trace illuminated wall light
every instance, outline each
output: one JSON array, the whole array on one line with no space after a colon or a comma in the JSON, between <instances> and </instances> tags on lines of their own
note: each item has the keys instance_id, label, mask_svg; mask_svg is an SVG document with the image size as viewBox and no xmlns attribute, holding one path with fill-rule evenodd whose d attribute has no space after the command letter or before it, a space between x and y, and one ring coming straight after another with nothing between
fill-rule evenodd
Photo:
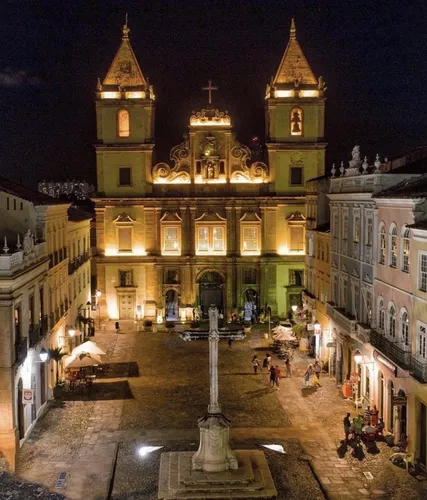
<instances>
[{"instance_id":1,"label":"illuminated wall light","mask_svg":"<svg viewBox=\"0 0 427 500\"><path fill-rule=\"evenodd\" d=\"M227 183L227 182L226 178L210 179L204 179L199 176L196 176L194 182L196 184L220 184Z\"/></svg>"},{"instance_id":2,"label":"illuminated wall light","mask_svg":"<svg viewBox=\"0 0 427 500\"><path fill-rule=\"evenodd\" d=\"M189 184L191 183L191 179L189 178L179 178L172 180L170 180L166 178L158 178L154 180L154 184Z\"/></svg>"},{"instance_id":3,"label":"illuminated wall light","mask_svg":"<svg viewBox=\"0 0 427 500\"><path fill-rule=\"evenodd\" d=\"M102 99L120 99L121 97L121 93L119 92L102 92L101 95Z\"/></svg>"},{"instance_id":4,"label":"illuminated wall light","mask_svg":"<svg viewBox=\"0 0 427 500\"><path fill-rule=\"evenodd\" d=\"M275 92L275 96L276 98L280 98L293 97L294 95L294 91L292 90L276 90Z\"/></svg>"},{"instance_id":5,"label":"illuminated wall light","mask_svg":"<svg viewBox=\"0 0 427 500\"><path fill-rule=\"evenodd\" d=\"M213 127L224 126L231 126L231 119L229 118L225 118L223 119L219 119L215 121L210 121L206 120L206 121L198 119L190 119L190 125L193 126Z\"/></svg>"},{"instance_id":6,"label":"illuminated wall light","mask_svg":"<svg viewBox=\"0 0 427 500\"><path fill-rule=\"evenodd\" d=\"M156 317L157 324L161 324L163 321L162 313L160 312L157 313L157 319Z\"/></svg>"},{"instance_id":7,"label":"illuminated wall light","mask_svg":"<svg viewBox=\"0 0 427 500\"><path fill-rule=\"evenodd\" d=\"M299 95L301 96L299 97L318 97L319 95L319 91L317 90L301 90Z\"/></svg>"},{"instance_id":8,"label":"illuminated wall light","mask_svg":"<svg viewBox=\"0 0 427 500\"><path fill-rule=\"evenodd\" d=\"M146 256L147 254L145 250L141 248L140 249L136 249L132 251L127 252L123 251L120 251L120 252L115 249L106 249L105 252L105 256Z\"/></svg>"},{"instance_id":9,"label":"illuminated wall light","mask_svg":"<svg viewBox=\"0 0 427 500\"><path fill-rule=\"evenodd\" d=\"M145 97L145 92L132 91L130 92L126 92L126 98L131 99L140 99Z\"/></svg>"},{"instance_id":10,"label":"illuminated wall light","mask_svg":"<svg viewBox=\"0 0 427 500\"><path fill-rule=\"evenodd\" d=\"M118 312L117 301L115 297L113 298L107 298L107 312L110 319L119 319L119 314Z\"/></svg>"}]
</instances>

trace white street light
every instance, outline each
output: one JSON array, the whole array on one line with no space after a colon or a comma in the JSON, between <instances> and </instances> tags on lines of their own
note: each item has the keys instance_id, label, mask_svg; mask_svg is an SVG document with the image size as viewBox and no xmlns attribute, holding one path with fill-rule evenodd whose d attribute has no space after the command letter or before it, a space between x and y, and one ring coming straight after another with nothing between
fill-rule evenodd
<instances>
[{"instance_id":1,"label":"white street light","mask_svg":"<svg viewBox=\"0 0 427 500\"><path fill-rule=\"evenodd\" d=\"M356 363L356 364L360 364L362 360L362 356L361 352L357 349L354 353L354 359Z\"/></svg>"},{"instance_id":2,"label":"white street light","mask_svg":"<svg viewBox=\"0 0 427 500\"><path fill-rule=\"evenodd\" d=\"M297 305L292 305L291 310L292 308L293 313L295 313L297 311L298 307Z\"/></svg>"},{"instance_id":3,"label":"white street light","mask_svg":"<svg viewBox=\"0 0 427 500\"><path fill-rule=\"evenodd\" d=\"M68 333L70 337L74 337L74 336L76 332L74 327L73 326L69 326L68 331Z\"/></svg>"},{"instance_id":4,"label":"white street light","mask_svg":"<svg viewBox=\"0 0 427 500\"><path fill-rule=\"evenodd\" d=\"M46 362L48 358L48 351L44 348L43 347L40 351L39 355L41 363L42 362Z\"/></svg>"}]
</instances>

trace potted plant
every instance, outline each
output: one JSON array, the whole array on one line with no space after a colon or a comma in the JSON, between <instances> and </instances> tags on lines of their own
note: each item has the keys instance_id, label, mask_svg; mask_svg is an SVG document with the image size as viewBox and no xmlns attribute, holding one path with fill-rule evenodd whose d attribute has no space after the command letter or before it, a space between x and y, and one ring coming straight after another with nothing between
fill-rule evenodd
<instances>
[{"instance_id":1,"label":"potted plant","mask_svg":"<svg viewBox=\"0 0 427 500\"><path fill-rule=\"evenodd\" d=\"M388 446L390 447L394 446L394 435L392 433L388 432L384 434L384 438Z\"/></svg>"},{"instance_id":2,"label":"potted plant","mask_svg":"<svg viewBox=\"0 0 427 500\"><path fill-rule=\"evenodd\" d=\"M53 349L49 349L48 352L48 359L56 362L56 385L53 392L54 392L54 398L56 399L61 398L61 397L63 393L63 388L59 383L59 365L62 359L66 354L67 353L62 352L62 348L55 348Z\"/></svg>"},{"instance_id":3,"label":"potted plant","mask_svg":"<svg viewBox=\"0 0 427 500\"><path fill-rule=\"evenodd\" d=\"M143 321L144 331L150 332L152 325L152 320L146 319Z\"/></svg>"}]
</instances>

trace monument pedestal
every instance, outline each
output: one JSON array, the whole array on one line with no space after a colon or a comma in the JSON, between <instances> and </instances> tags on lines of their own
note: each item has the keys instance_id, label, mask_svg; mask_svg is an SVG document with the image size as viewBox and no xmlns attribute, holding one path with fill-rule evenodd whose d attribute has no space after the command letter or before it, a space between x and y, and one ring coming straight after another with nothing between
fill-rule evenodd
<instances>
[{"instance_id":1,"label":"monument pedestal","mask_svg":"<svg viewBox=\"0 0 427 500\"><path fill-rule=\"evenodd\" d=\"M175 452L163 453L161 457L159 483L158 498L165 500L188 499L215 499L234 498L238 499L274 497L277 493L266 459L263 452L258 450L237 450L233 452L237 460L238 468L234 470L227 470L219 472L206 472L198 470L193 470L192 464L193 452Z\"/></svg>"},{"instance_id":2,"label":"monument pedestal","mask_svg":"<svg viewBox=\"0 0 427 500\"><path fill-rule=\"evenodd\" d=\"M199 419L198 424L200 431L200 442L198 451L194 454L192 461L193 469L208 472L219 472L231 469L237 469L238 465L237 458L232 452L229 445L229 426L230 422L222 413L214 414L208 413Z\"/></svg>"}]
</instances>

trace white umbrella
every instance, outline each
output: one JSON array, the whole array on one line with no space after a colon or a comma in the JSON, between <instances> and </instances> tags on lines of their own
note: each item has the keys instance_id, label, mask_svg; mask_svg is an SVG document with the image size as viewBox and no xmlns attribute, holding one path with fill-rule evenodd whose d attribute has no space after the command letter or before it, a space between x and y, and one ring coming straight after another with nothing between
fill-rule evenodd
<instances>
[{"instance_id":1,"label":"white umbrella","mask_svg":"<svg viewBox=\"0 0 427 500\"><path fill-rule=\"evenodd\" d=\"M75 368L80 368L102 364L102 360L98 355L81 353L75 357L66 361L66 369Z\"/></svg>"},{"instance_id":2,"label":"white umbrella","mask_svg":"<svg viewBox=\"0 0 427 500\"><path fill-rule=\"evenodd\" d=\"M73 349L72 354L75 356L81 353L88 353L98 355L105 355L107 354L94 343L95 342L90 341L86 341Z\"/></svg>"},{"instance_id":3,"label":"white umbrella","mask_svg":"<svg viewBox=\"0 0 427 500\"><path fill-rule=\"evenodd\" d=\"M297 338L291 335L287 332L281 332L276 334L272 337L276 340L281 341L291 341L296 339Z\"/></svg>"}]
</instances>

